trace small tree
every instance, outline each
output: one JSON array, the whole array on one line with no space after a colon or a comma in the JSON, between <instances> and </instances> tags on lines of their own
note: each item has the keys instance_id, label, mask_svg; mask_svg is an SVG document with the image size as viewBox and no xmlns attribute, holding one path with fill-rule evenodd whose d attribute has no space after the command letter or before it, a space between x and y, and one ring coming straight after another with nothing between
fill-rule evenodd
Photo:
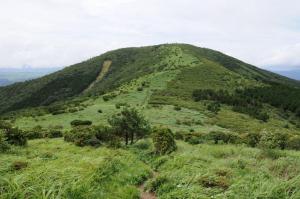
<instances>
[{"instance_id":1,"label":"small tree","mask_svg":"<svg viewBox=\"0 0 300 199\"><path fill-rule=\"evenodd\" d=\"M117 115L113 115L108 121L118 136L124 137L126 145L128 145L130 139L130 144L134 144L134 136L137 139L143 138L149 131L150 127L149 128L149 123L145 119L136 109L132 108L127 108L126 106L121 112L121 114Z\"/></svg>"},{"instance_id":2,"label":"small tree","mask_svg":"<svg viewBox=\"0 0 300 199\"><path fill-rule=\"evenodd\" d=\"M177 146L175 141L174 136L171 130L167 128L159 127L161 128L155 128L153 131L153 141L156 153L163 154L167 154L172 152L176 150Z\"/></svg>"}]
</instances>

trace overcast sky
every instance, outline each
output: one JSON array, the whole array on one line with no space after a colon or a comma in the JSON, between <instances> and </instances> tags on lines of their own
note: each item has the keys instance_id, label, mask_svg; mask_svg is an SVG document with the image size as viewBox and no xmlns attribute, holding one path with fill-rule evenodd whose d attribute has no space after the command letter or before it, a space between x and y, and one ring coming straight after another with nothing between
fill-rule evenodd
<instances>
[{"instance_id":1,"label":"overcast sky","mask_svg":"<svg viewBox=\"0 0 300 199\"><path fill-rule=\"evenodd\" d=\"M188 43L218 50L260 67L275 70L281 70L300 69L300 0L189 0L0 0L0 67L20 67L24 66L41 67L53 67L69 65L103 53L108 50L116 49L122 47L150 45L164 43Z\"/></svg>"}]
</instances>

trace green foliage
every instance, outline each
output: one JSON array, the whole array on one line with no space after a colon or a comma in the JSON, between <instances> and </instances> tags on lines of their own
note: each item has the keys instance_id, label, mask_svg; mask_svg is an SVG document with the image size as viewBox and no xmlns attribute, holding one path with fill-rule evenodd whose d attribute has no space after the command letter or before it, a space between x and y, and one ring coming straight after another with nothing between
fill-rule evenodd
<instances>
[{"instance_id":1,"label":"green foliage","mask_svg":"<svg viewBox=\"0 0 300 199\"><path fill-rule=\"evenodd\" d=\"M87 146L99 147L101 144L100 140L97 138L95 134L95 130L91 127L81 126L79 126L72 129L72 130L66 133L65 132L64 139L65 141L70 142L74 142L75 145L80 147Z\"/></svg>"},{"instance_id":2,"label":"green foliage","mask_svg":"<svg viewBox=\"0 0 300 199\"><path fill-rule=\"evenodd\" d=\"M125 141L125 143L127 146L130 138L130 143L133 144L134 142L134 138L139 139L140 139L147 135L150 129L148 121L145 120L144 116L139 113L136 109L132 108L125 108L121 111L121 115L113 115L108 121L109 123L112 127L118 136L123 137L124 137Z\"/></svg>"},{"instance_id":3,"label":"green foliage","mask_svg":"<svg viewBox=\"0 0 300 199\"><path fill-rule=\"evenodd\" d=\"M216 114L220 111L221 107L220 103L216 102L214 102L210 103L207 107L207 111L208 110Z\"/></svg>"},{"instance_id":4,"label":"green foliage","mask_svg":"<svg viewBox=\"0 0 300 199\"><path fill-rule=\"evenodd\" d=\"M70 124L73 126L88 126L92 125L92 121L86 120L73 120L73 122L72 120Z\"/></svg>"},{"instance_id":5,"label":"green foliage","mask_svg":"<svg viewBox=\"0 0 300 199\"><path fill-rule=\"evenodd\" d=\"M179 106L174 106L174 110L179 111L181 111L181 107Z\"/></svg>"},{"instance_id":6,"label":"green foliage","mask_svg":"<svg viewBox=\"0 0 300 199\"><path fill-rule=\"evenodd\" d=\"M170 129L162 127L158 127L160 128L154 128L152 133L152 137L155 149L155 152L161 155L166 154L168 154L176 150L177 147L176 144L173 133L172 132Z\"/></svg>"},{"instance_id":7,"label":"green foliage","mask_svg":"<svg viewBox=\"0 0 300 199\"><path fill-rule=\"evenodd\" d=\"M287 144L287 148L289 149L296 150L300 150L300 137L299 135L296 135L292 136L288 139Z\"/></svg>"},{"instance_id":8,"label":"green foliage","mask_svg":"<svg viewBox=\"0 0 300 199\"><path fill-rule=\"evenodd\" d=\"M285 149L287 145L288 139L288 134L276 131L265 131L261 133L261 138L259 143L259 147L269 149L273 149L277 148L281 149Z\"/></svg>"},{"instance_id":9,"label":"green foliage","mask_svg":"<svg viewBox=\"0 0 300 199\"><path fill-rule=\"evenodd\" d=\"M6 140L5 134L0 128L0 153L3 152L5 152L9 150L10 149L10 145L9 144Z\"/></svg>"},{"instance_id":10,"label":"green foliage","mask_svg":"<svg viewBox=\"0 0 300 199\"><path fill-rule=\"evenodd\" d=\"M12 171L16 171L24 169L28 167L28 162L20 161L16 161L12 163L11 168Z\"/></svg>"},{"instance_id":11,"label":"green foliage","mask_svg":"<svg viewBox=\"0 0 300 199\"><path fill-rule=\"evenodd\" d=\"M17 128L11 128L4 130L4 131L6 139L7 142L12 145L25 146L27 144L27 140L26 136L24 132Z\"/></svg>"},{"instance_id":12,"label":"green foliage","mask_svg":"<svg viewBox=\"0 0 300 199\"><path fill-rule=\"evenodd\" d=\"M243 141L249 146L253 147L257 147L260 141L262 135L260 133L256 132L251 132L253 133L247 133L247 134L243 136Z\"/></svg>"},{"instance_id":13,"label":"green foliage","mask_svg":"<svg viewBox=\"0 0 300 199\"><path fill-rule=\"evenodd\" d=\"M221 141L222 141L226 143L227 137L225 133L220 131L213 131L209 133L208 136L209 138L213 140L215 144L218 144L220 140Z\"/></svg>"}]
</instances>

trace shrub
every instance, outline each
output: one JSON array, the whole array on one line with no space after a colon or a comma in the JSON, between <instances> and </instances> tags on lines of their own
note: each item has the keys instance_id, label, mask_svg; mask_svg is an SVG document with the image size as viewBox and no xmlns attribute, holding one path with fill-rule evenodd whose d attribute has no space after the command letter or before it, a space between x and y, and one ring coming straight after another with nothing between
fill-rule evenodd
<instances>
[{"instance_id":1,"label":"shrub","mask_svg":"<svg viewBox=\"0 0 300 199\"><path fill-rule=\"evenodd\" d=\"M63 137L63 133L59 130L52 129L48 131L45 135L45 137L50 138L56 138Z\"/></svg>"},{"instance_id":2,"label":"shrub","mask_svg":"<svg viewBox=\"0 0 300 199\"><path fill-rule=\"evenodd\" d=\"M102 113L104 112L100 109L99 108L98 113Z\"/></svg>"},{"instance_id":3,"label":"shrub","mask_svg":"<svg viewBox=\"0 0 300 199\"><path fill-rule=\"evenodd\" d=\"M296 150L300 150L300 136L298 135L294 136L293 136L288 139L287 144L287 148L289 149Z\"/></svg>"},{"instance_id":4,"label":"shrub","mask_svg":"<svg viewBox=\"0 0 300 199\"><path fill-rule=\"evenodd\" d=\"M181 107L179 106L174 106L174 110L179 111L181 110Z\"/></svg>"},{"instance_id":5,"label":"shrub","mask_svg":"<svg viewBox=\"0 0 300 199\"><path fill-rule=\"evenodd\" d=\"M174 136L171 130L167 128L159 127L161 128L155 128L153 131L153 141L155 149L155 152L159 154L167 154L172 152L176 150L177 147L174 138Z\"/></svg>"},{"instance_id":6,"label":"shrub","mask_svg":"<svg viewBox=\"0 0 300 199\"><path fill-rule=\"evenodd\" d=\"M262 133L253 132L251 133L246 134L243 138L243 140L248 146L253 147L257 147L260 141L262 135L260 134Z\"/></svg>"},{"instance_id":7,"label":"shrub","mask_svg":"<svg viewBox=\"0 0 300 199\"><path fill-rule=\"evenodd\" d=\"M88 126L92 125L92 121L86 120L73 120L73 122L72 120L70 124L73 126Z\"/></svg>"},{"instance_id":8,"label":"shrub","mask_svg":"<svg viewBox=\"0 0 300 199\"><path fill-rule=\"evenodd\" d=\"M7 130L6 129L5 135L6 133L7 142L12 145L25 146L27 144L27 140L26 136L24 132L17 128L11 128Z\"/></svg>"},{"instance_id":9,"label":"shrub","mask_svg":"<svg viewBox=\"0 0 300 199\"><path fill-rule=\"evenodd\" d=\"M2 132L1 128L0 131L0 152L5 152L9 150L10 148L10 146L6 140L6 138L4 132Z\"/></svg>"},{"instance_id":10,"label":"shrub","mask_svg":"<svg viewBox=\"0 0 300 199\"><path fill-rule=\"evenodd\" d=\"M218 144L220 140L221 141L222 141L226 143L227 137L225 133L220 131L213 131L208 134L208 138L214 141L215 144Z\"/></svg>"},{"instance_id":11,"label":"shrub","mask_svg":"<svg viewBox=\"0 0 300 199\"><path fill-rule=\"evenodd\" d=\"M216 114L220 111L221 107L220 103L218 102L214 102L210 103L207 107L207 111L208 110Z\"/></svg>"},{"instance_id":12,"label":"shrub","mask_svg":"<svg viewBox=\"0 0 300 199\"><path fill-rule=\"evenodd\" d=\"M32 128L32 129L25 132L27 138L30 139L39 139L44 137L46 132L46 129L43 129L42 126L38 125Z\"/></svg>"},{"instance_id":13,"label":"shrub","mask_svg":"<svg viewBox=\"0 0 300 199\"><path fill-rule=\"evenodd\" d=\"M68 142L74 142L75 144L76 145L81 147L86 146L92 146L97 147L101 144L99 139L95 136L95 132L93 128L89 127L81 126L73 128L71 131L65 133L64 136L64 140Z\"/></svg>"},{"instance_id":14,"label":"shrub","mask_svg":"<svg viewBox=\"0 0 300 199\"><path fill-rule=\"evenodd\" d=\"M146 190L151 192L155 192L156 191L164 184L168 181L166 177L164 176L158 176L154 179L149 181L146 185Z\"/></svg>"},{"instance_id":15,"label":"shrub","mask_svg":"<svg viewBox=\"0 0 300 199\"><path fill-rule=\"evenodd\" d=\"M174 135L174 138L177 140L183 140L185 136L187 133L188 132L182 131L176 131Z\"/></svg>"},{"instance_id":16,"label":"shrub","mask_svg":"<svg viewBox=\"0 0 300 199\"><path fill-rule=\"evenodd\" d=\"M208 188L220 188L225 190L229 188L230 185L226 177L222 176L208 175L206 175L199 178L198 181L203 187Z\"/></svg>"},{"instance_id":17,"label":"shrub","mask_svg":"<svg viewBox=\"0 0 300 199\"><path fill-rule=\"evenodd\" d=\"M242 142L242 141L241 137L237 134L232 132L229 132L225 133L225 138L224 142L227 143L234 144L238 144Z\"/></svg>"},{"instance_id":18,"label":"shrub","mask_svg":"<svg viewBox=\"0 0 300 199\"><path fill-rule=\"evenodd\" d=\"M276 150L277 149L263 148L260 152L259 154L259 158L269 158L273 160L280 159L278 158L284 157L287 155L284 152Z\"/></svg>"},{"instance_id":19,"label":"shrub","mask_svg":"<svg viewBox=\"0 0 300 199\"><path fill-rule=\"evenodd\" d=\"M140 92L143 91L143 87L138 87L137 90L138 91Z\"/></svg>"},{"instance_id":20,"label":"shrub","mask_svg":"<svg viewBox=\"0 0 300 199\"><path fill-rule=\"evenodd\" d=\"M288 134L281 132L283 133L277 132L269 132L265 131L261 133L263 134L262 135L259 144L260 147L263 148L273 149L277 148L284 149L286 148L288 139Z\"/></svg>"},{"instance_id":21,"label":"shrub","mask_svg":"<svg viewBox=\"0 0 300 199\"><path fill-rule=\"evenodd\" d=\"M11 166L11 170L15 171L23 169L27 167L28 166L28 162L20 161L16 161L12 163Z\"/></svg>"}]
</instances>

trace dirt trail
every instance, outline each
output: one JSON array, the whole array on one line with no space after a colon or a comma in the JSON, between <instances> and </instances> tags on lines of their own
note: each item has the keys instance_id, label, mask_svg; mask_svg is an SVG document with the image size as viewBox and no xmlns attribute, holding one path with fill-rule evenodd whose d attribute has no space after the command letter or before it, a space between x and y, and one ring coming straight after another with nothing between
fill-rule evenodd
<instances>
[{"instance_id":1,"label":"dirt trail","mask_svg":"<svg viewBox=\"0 0 300 199\"><path fill-rule=\"evenodd\" d=\"M140 199L157 199L156 195L154 194L156 193L150 192L146 192L145 190L145 186L146 180L145 182L138 187L139 191L140 189L141 196L140 194ZM154 171L151 178L155 178L157 175L156 171L155 173Z\"/></svg>"},{"instance_id":2,"label":"dirt trail","mask_svg":"<svg viewBox=\"0 0 300 199\"><path fill-rule=\"evenodd\" d=\"M88 88L87 88L83 91L86 92L90 90L96 83L102 80L107 73L112 63L112 61L110 60L105 60L107 61L103 61L105 62L103 63L101 71L94 82L91 83Z\"/></svg>"}]
</instances>

